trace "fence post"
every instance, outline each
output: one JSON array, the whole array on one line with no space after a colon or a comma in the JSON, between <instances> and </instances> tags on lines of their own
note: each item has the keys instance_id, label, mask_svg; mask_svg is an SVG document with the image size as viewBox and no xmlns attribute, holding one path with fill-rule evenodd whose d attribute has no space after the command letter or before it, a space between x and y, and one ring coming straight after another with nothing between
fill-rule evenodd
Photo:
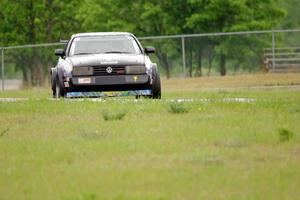
<instances>
[{"instance_id":1,"label":"fence post","mask_svg":"<svg viewBox=\"0 0 300 200\"><path fill-rule=\"evenodd\" d=\"M2 90L3 92L5 88L4 85L4 77L5 79L4 72L4 48L1 48L1 56L2 54L1 59L1 64L2 78Z\"/></svg>"},{"instance_id":2,"label":"fence post","mask_svg":"<svg viewBox=\"0 0 300 200\"><path fill-rule=\"evenodd\" d=\"M272 69L274 73L275 69L275 64L276 66L275 57L275 52L276 54L275 49L276 45L275 36L275 32L272 32Z\"/></svg>"},{"instance_id":3,"label":"fence post","mask_svg":"<svg viewBox=\"0 0 300 200\"><path fill-rule=\"evenodd\" d=\"M181 37L182 45L182 58L183 70L184 77L185 79L186 74L185 70L186 72L186 67L185 52L185 37Z\"/></svg>"}]
</instances>

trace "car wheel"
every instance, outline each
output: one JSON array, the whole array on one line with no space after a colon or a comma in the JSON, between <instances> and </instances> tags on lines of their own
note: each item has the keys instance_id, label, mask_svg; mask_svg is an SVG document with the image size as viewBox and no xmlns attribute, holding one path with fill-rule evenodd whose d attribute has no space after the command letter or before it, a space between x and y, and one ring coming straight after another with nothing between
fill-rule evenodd
<instances>
[{"instance_id":1,"label":"car wheel","mask_svg":"<svg viewBox=\"0 0 300 200\"><path fill-rule=\"evenodd\" d=\"M55 89L53 91L53 96L54 98L58 98L65 97L66 93L65 89L63 87L63 83L59 80L61 80L59 77L59 73L56 72L56 74L51 75L56 78L53 78L55 82Z\"/></svg>"},{"instance_id":2,"label":"car wheel","mask_svg":"<svg viewBox=\"0 0 300 200\"><path fill-rule=\"evenodd\" d=\"M156 99L161 99L161 85L160 76L158 71L156 67L154 67L152 73L152 87L151 92L152 90L151 98Z\"/></svg>"},{"instance_id":3,"label":"car wheel","mask_svg":"<svg viewBox=\"0 0 300 200\"><path fill-rule=\"evenodd\" d=\"M51 81L51 87L53 95L54 98L56 95L56 76L57 78L56 69L54 68L52 68L50 73Z\"/></svg>"},{"instance_id":4,"label":"car wheel","mask_svg":"<svg viewBox=\"0 0 300 200\"><path fill-rule=\"evenodd\" d=\"M59 81L56 81L55 94L55 98L60 98L61 96L59 85Z\"/></svg>"}]
</instances>

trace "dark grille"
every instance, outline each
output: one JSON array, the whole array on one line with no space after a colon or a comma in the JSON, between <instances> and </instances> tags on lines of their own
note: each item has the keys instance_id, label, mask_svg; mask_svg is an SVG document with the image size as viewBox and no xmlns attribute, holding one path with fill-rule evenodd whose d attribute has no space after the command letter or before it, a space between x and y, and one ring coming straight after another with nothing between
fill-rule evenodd
<instances>
[{"instance_id":1,"label":"dark grille","mask_svg":"<svg viewBox=\"0 0 300 200\"><path fill-rule=\"evenodd\" d=\"M112 75L120 75L125 74L125 66L97 66L93 67L94 71L93 69L93 75L99 76ZM112 69L112 71L113 72L109 73L105 70L109 67L113 68Z\"/></svg>"}]
</instances>

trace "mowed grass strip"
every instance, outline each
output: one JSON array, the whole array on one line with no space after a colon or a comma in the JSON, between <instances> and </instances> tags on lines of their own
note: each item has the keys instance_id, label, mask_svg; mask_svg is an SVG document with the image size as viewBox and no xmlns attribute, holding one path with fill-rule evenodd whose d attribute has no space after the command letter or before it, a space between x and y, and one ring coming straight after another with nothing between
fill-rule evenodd
<instances>
[{"instance_id":1,"label":"mowed grass strip","mask_svg":"<svg viewBox=\"0 0 300 200\"><path fill-rule=\"evenodd\" d=\"M163 88L167 91L176 91L180 90L189 91L194 91L198 89L209 89L207 90L224 88L228 89L229 88L235 88L233 89L240 88L262 87L287 86L300 86L300 73L295 73L291 74L287 73L288 74L255 74L228 76L221 77L219 76L215 76L195 78L185 79L167 79L163 80Z\"/></svg>"},{"instance_id":2,"label":"mowed grass strip","mask_svg":"<svg viewBox=\"0 0 300 200\"><path fill-rule=\"evenodd\" d=\"M29 100L20 102L0 102L0 199L297 199L300 194L298 188L300 184L300 123L300 93L296 90L249 90L245 89L231 90L210 90L165 92L163 101L155 101L146 99L138 100L123 98L94 102L87 100L66 100L52 101L47 98L47 91L28 91ZM207 99L211 101L198 101L180 102L187 112L170 112L170 106L176 99ZM103 111L116 114L126 111L125 115L119 120L104 120ZM244 102L221 101L230 98L250 98L256 101ZM17 96L21 95L17 92L13 92Z\"/></svg>"}]
</instances>

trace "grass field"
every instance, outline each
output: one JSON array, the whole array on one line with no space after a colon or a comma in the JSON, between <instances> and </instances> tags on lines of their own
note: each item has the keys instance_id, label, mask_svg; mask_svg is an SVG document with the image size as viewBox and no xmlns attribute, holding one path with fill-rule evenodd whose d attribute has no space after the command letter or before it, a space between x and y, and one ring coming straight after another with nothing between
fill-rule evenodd
<instances>
[{"instance_id":1,"label":"grass field","mask_svg":"<svg viewBox=\"0 0 300 200\"><path fill-rule=\"evenodd\" d=\"M20 97L29 99L12 102L0 101L0 199L64 199L68 200L119 199L263 199L300 199L300 87L294 86L300 84L300 75L269 75L222 77L180 80L168 80L163 82L163 99L159 101L145 99L137 100L130 98L105 99L100 101L82 100L50 100L49 90L40 89L0 92L0 98ZM281 87L262 88L265 86L285 86Z\"/></svg>"}]
</instances>

